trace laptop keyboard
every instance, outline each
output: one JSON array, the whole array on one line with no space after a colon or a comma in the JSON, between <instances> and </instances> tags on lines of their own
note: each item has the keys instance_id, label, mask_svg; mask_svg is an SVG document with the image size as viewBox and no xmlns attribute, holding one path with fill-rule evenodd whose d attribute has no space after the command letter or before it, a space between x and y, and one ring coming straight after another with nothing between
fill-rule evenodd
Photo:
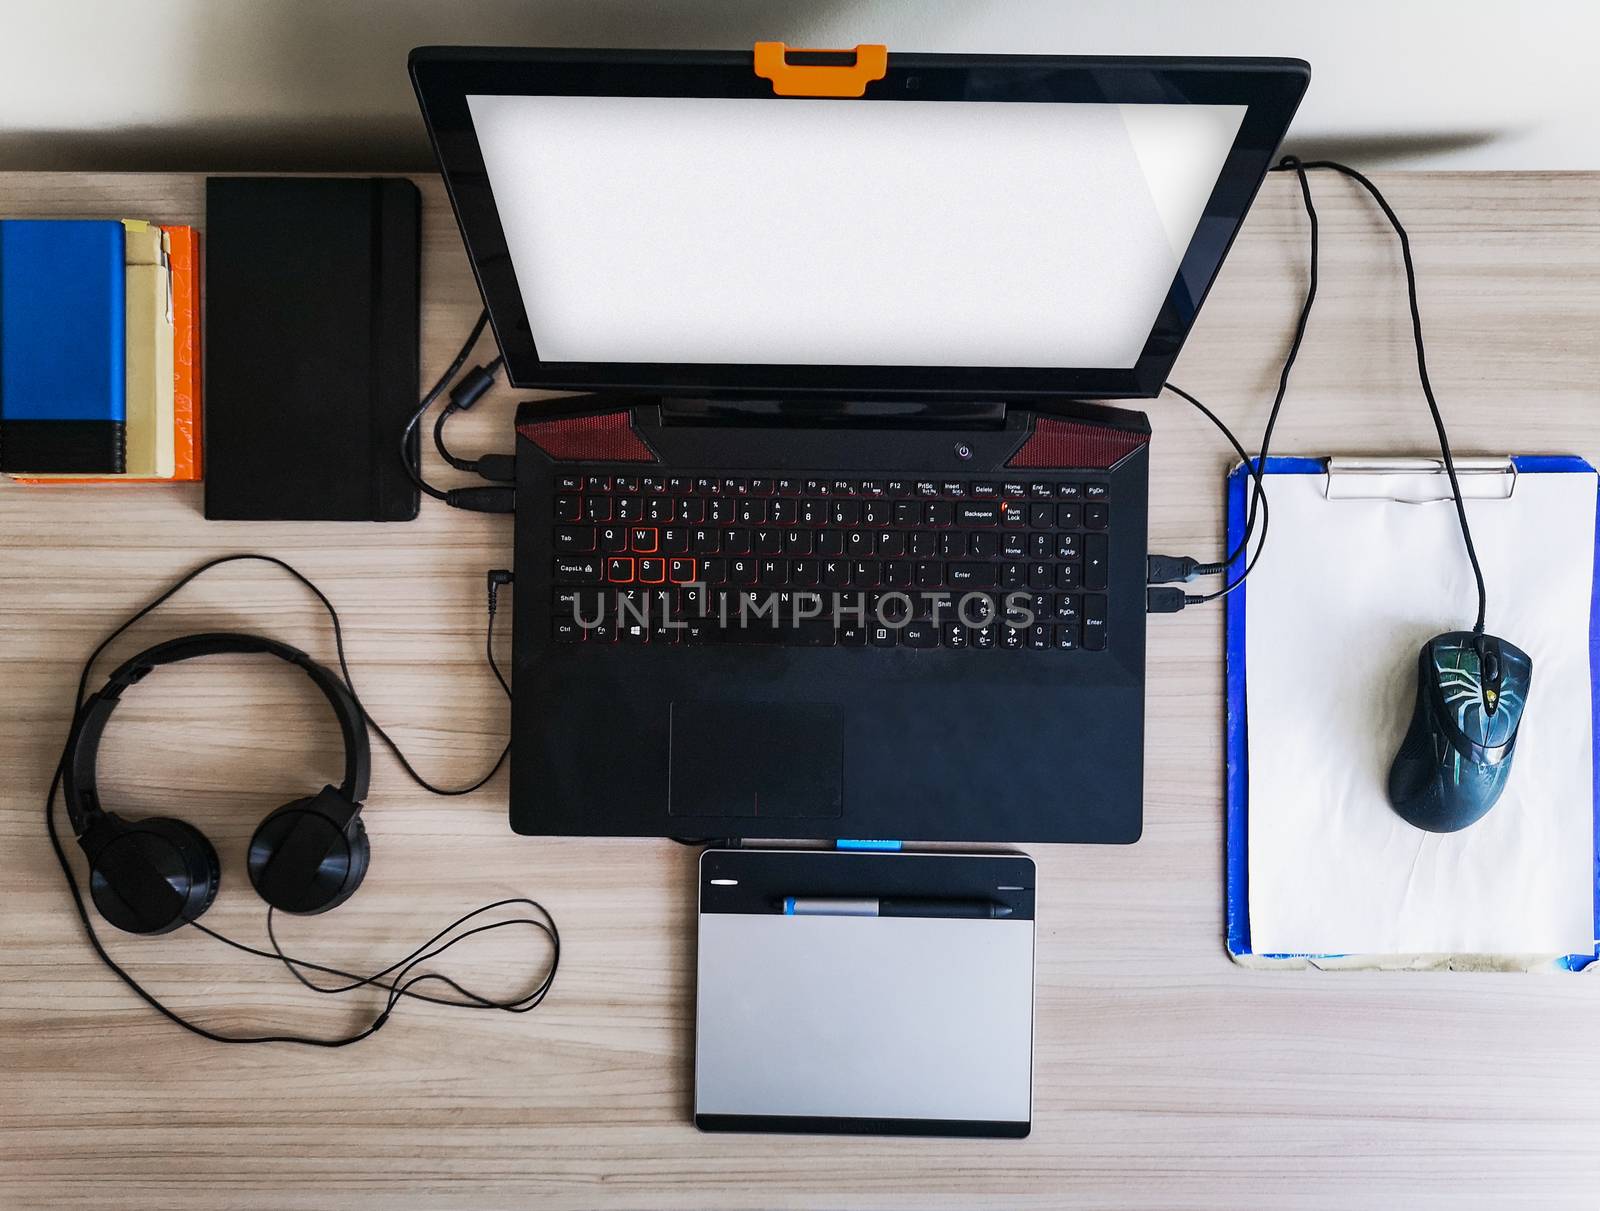
<instances>
[{"instance_id":1,"label":"laptop keyboard","mask_svg":"<svg viewBox=\"0 0 1600 1211\"><path fill-rule=\"evenodd\" d=\"M1072 651L1105 649L1111 512L1107 482L1068 472L1027 479L872 479L694 474L659 476L589 472L568 464L554 480L552 636L557 643L679 645L734 644L911 649Z\"/></svg>"}]
</instances>

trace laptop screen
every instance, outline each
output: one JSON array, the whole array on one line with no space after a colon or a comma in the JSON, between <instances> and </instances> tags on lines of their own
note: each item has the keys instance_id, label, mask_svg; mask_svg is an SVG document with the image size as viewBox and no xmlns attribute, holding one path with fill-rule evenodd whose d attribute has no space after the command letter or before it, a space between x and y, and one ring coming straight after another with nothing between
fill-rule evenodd
<instances>
[{"instance_id":1,"label":"laptop screen","mask_svg":"<svg viewBox=\"0 0 1600 1211\"><path fill-rule=\"evenodd\" d=\"M1239 129L1245 106L1006 103L851 105L829 100L761 101L700 97L476 96L467 99L534 340L545 360L920 366L1133 367L1143 349Z\"/></svg>"},{"instance_id":2,"label":"laptop screen","mask_svg":"<svg viewBox=\"0 0 1600 1211\"><path fill-rule=\"evenodd\" d=\"M1308 80L1305 64L1287 60L1084 59L1025 56L889 55L886 74L857 99L775 96L744 53L425 48L412 54L412 75L514 385L706 392L1001 398L1044 393L1112 396L1153 394L1180 349Z\"/></svg>"}]
</instances>

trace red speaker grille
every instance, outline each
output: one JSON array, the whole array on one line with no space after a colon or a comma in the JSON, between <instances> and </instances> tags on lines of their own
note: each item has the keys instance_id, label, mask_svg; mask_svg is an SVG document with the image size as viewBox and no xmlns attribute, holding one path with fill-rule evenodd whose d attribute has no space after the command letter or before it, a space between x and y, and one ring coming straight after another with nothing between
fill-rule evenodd
<instances>
[{"instance_id":1,"label":"red speaker grille","mask_svg":"<svg viewBox=\"0 0 1600 1211\"><path fill-rule=\"evenodd\" d=\"M658 462L656 455L633 430L630 412L624 410L598 415L562 418L523 423L517 426L518 433L538 446L553 459L564 461L631 462Z\"/></svg>"},{"instance_id":2,"label":"red speaker grille","mask_svg":"<svg viewBox=\"0 0 1600 1211\"><path fill-rule=\"evenodd\" d=\"M1010 468L1087 468L1110 469L1131 452L1148 443L1149 435L1088 423L1039 415L1036 419L1033 432L1007 463Z\"/></svg>"}]
</instances>

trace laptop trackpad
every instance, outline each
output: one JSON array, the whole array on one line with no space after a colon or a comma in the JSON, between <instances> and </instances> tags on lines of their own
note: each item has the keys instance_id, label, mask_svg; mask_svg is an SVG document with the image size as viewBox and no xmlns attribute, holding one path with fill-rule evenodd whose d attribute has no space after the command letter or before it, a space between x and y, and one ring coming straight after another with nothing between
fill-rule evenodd
<instances>
[{"instance_id":1,"label":"laptop trackpad","mask_svg":"<svg viewBox=\"0 0 1600 1211\"><path fill-rule=\"evenodd\" d=\"M832 818L842 815L842 733L839 710L832 705L734 702L676 702L671 705L669 808L670 815L793 818Z\"/></svg>"}]
</instances>

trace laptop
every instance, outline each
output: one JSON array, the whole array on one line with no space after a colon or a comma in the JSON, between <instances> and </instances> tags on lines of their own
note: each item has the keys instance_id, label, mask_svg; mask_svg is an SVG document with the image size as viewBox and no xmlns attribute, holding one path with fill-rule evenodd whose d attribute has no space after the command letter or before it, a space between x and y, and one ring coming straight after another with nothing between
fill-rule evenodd
<instances>
[{"instance_id":1,"label":"laptop","mask_svg":"<svg viewBox=\"0 0 1600 1211\"><path fill-rule=\"evenodd\" d=\"M1132 843L1142 832L1148 421L1142 412L1098 401L1154 397L1177 356L1309 80L1296 60L895 55L864 80L865 52L791 52L787 65L857 73L846 88L809 69L788 85L749 53L423 48L411 54L411 75L513 386L568 394L523 402L517 413L511 826L522 834Z\"/></svg>"}]
</instances>

